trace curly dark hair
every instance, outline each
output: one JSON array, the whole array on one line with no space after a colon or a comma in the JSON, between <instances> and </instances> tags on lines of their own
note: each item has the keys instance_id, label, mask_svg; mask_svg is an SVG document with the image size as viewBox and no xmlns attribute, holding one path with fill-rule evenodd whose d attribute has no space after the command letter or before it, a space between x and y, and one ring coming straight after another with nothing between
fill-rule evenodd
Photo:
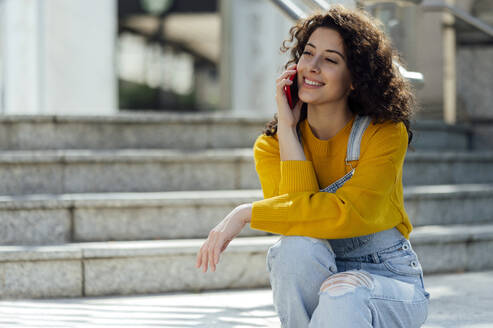
<instances>
[{"instance_id":1,"label":"curly dark hair","mask_svg":"<svg viewBox=\"0 0 493 328\"><path fill-rule=\"evenodd\" d=\"M404 66L402 58L383 31L381 22L364 11L359 9L352 10L339 5L334 5L328 11L316 12L310 16L297 22L290 30L290 39L284 40L280 49L283 53L291 49L291 58L285 65L286 70L292 63L298 63L310 36L319 26L336 30L342 37L347 58L347 66L350 73L354 89L348 96L348 106L353 114L370 116L376 124L390 120L396 123L401 121L405 124L408 134L408 146L414 136L410 126L410 118L418 108L415 98L413 86L401 75L397 66L393 64L393 60ZM273 136L277 131L278 118L276 113L273 120L266 124L262 134ZM296 127L299 138L301 133L299 125L307 116L307 105L305 102L301 109L300 118ZM286 42L292 42L297 39L292 48L286 46Z\"/></svg>"}]
</instances>

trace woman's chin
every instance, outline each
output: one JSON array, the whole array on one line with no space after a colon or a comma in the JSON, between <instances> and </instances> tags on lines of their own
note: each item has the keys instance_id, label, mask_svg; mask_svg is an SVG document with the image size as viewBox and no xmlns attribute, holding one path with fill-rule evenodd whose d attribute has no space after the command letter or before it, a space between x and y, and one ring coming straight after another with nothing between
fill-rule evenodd
<instances>
[{"instance_id":1,"label":"woman's chin","mask_svg":"<svg viewBox=\"0 0 493 328\"><path fill-rule=\"evenodd\" d=\"M309 104L314 103L312 102L316 100L310 97L307 97L299 96L299 99L303 102Z\"/></svg>"},{"instance_id":2,"label":"woman's chin","mask_svg":"<svg viewBox=\"0 0 493 328\"><path fill-rule=\"evenodd\" d=\"M305 99L300 97L299 99L304 103L309 104L316 104L314 105L318 104L318 101L315 99L309 98L305 98Z\"/></svg>"},{"instance_id":3,"label":"woman's chin","mask_svg":"<svg viewBox=\"0 0 493 328\"><path fill-rule=\"evenodd\" d=\"M318 95L302 93L299 93L298 95L300 100L304 102L304 103L313 104L321 102L318 96Z\"/></svg>"}]
</instances>

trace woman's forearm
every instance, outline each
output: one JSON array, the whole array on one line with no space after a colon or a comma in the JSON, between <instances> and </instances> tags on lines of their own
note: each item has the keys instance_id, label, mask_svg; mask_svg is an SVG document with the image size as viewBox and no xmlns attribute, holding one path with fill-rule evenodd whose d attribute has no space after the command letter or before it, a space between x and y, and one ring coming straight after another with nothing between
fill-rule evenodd
<instances>
[{"instance_id":1,"label":"woman's forearm","mask_svg":"<svg viewBox=\"0 0 493 328\"><path fill-rule=\"evenodd\" d=\"M281 161L292 160L306 160L306 158L302 147L298 139L298 136L296 131L296 127L287 127L280 125L278 128L277 133L279 142L280 158Z\"/></svg>"},{"instance_id":2,"label":"woman's forearm","mask_svg":"<svg viewBox=\"0 0 493 328\"><path fill-rule=\"evenodd\" d=\"M237 207L238 213L239 211L239 216L245 224L251 222L252 210L252 203L246 203L244 204L240 205Z\"/></svg>"}]
</instances>

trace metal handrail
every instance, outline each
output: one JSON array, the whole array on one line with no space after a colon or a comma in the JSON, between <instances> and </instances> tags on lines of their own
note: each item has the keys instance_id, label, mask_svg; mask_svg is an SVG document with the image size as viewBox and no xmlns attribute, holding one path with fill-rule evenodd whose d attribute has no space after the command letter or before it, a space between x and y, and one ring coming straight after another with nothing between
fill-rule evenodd
<instances>
[{"instance_id":1,"label":"metal handrail","mask_svg":"<svg viewBox=\"0 0 493 328\"><path fill-rule=\"evenodd\" d=\"M329 10L330 8L330 4L323 0L312 0L312 2L316 4L320 9L325 10Z\"/></svg>"},{"instance_id":2,"label":"metal handrail","mask_svg":"<svg viewBox=\"0 0 493 328\"><path fill-rule=\"evenodd\" d=\"M306 13L300 8L295 4L290 1L280 0L271 0L272 3L276 5L279 9L291 19L293 20L297 20L301 18L306 18Z\"/></svg>"},{"instance_id":3,"label":"metal handrail","mask_svg":"<svg viewBox=\"0 0 493 328\"><path fill-rule=\"evenodd\" d=\"M422 8L427 11L448 11L455 16L454 17L484 33L493 38L493 28L481 20L458 8L448 4L441 1L436 1L422 4Z\"/></svg>"},{"instance_id":4,"label":"metal handrail","mask_svg":"<svg viewBox=\"0 0 493 328\"><path fill-rule=\"evenodd\" d=\"M270 0L275 5L286 15L291 19L296 21L297 20L306 18L307 14L299 7L290 0ZM414 72L408 71L401 65L397 61L393 60L393 64L397 66L401 75L408 80L414 85L418 88L423 87L424 83L424 78L422 73L418 72ZM311 0L317 7L323 10L327 10L330 9L330 4L323 0Z\"/></svg>"}]
</instances>

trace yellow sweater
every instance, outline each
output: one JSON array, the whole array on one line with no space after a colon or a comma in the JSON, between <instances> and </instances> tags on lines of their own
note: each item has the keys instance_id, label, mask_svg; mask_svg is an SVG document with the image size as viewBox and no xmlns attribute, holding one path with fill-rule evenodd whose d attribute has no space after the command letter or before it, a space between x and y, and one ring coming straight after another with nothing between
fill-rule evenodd
<instances>
[{"instance_id":1,"label":"yellow sweater","mask_svg":"<svg viewBox=\"0 0 493 328\"><path fill-rule=\"evenodd\" d=\"M404 207L402 176L402 170L408 143L408 135L404 124L389 121L379 124L370 123L364 132L361 142L359 161L350 162L355 169L354 176L334 193L320 191L349 172L351 168L345 164L346 148L352 126L356 116L354 114L352 120L334 136L328 140L320 140L313 133L306 119L300 125L306 161L291 160L280 161L279 145L277 135L271 136L261 135L256 139L253 149L256 170L262 187L264 199L253 202L252 215L250 224L251 228L283 235L296 235L327 239L347 238L369 234L396 227L407 240L413 228Z\"/></svg>"}]
</instances>

